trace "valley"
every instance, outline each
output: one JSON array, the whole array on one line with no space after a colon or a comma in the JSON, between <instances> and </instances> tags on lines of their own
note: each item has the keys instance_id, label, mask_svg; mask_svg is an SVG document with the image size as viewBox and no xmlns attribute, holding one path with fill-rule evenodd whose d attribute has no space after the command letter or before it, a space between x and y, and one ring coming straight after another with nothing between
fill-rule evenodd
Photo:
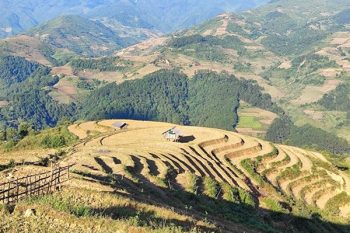
<instances>
[{"instance_id":1,"label":"valley","mask_svg":"<svg viewBox=\"0 0 350 233\"><path fill-rule=\"evenodd\" d=\"M17 1L0 2L0 11L5 4L7 11L0 15L0 118L0 183L9 184L0 186L0 200L13 200L0 206L0 232L113 232L124 233L237 232L346 233L350 231L350 34L349 1L253 0L156 1L152 0L99 1L61 0L49 4L41 0ZM17 178L41 173L50 174L52 184L55 169L68 166L70 170L68 182L55 184L53 190L28 192L31 186L20 182ZM18 199L10 193L26 189L25 198Z\"/></svg>"}]
</instances>

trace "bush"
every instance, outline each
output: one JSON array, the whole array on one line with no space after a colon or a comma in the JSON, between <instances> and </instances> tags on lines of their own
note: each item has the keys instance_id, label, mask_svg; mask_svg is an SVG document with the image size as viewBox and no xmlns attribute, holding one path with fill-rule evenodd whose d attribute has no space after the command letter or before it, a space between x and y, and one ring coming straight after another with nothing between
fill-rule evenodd
<instances>
[{"instance_id":1,"label":"bush","mask_svg":"<svg viewBox=\"0 0 350 233\"><path fill-rule=\"evenodd\" d=\"M218 193L218 183L213 179L209 177L204 177L203 184L204 194L212 198L216 198L216 197Z\"/></svg>"},{"instance_id":2,"label":"bush","mask_svg":"<svg viewBox=\"0 0 350 233\"><path fill-rule=\"evenodd\" d=\"M66 142L65 138L61 135L56 135L50 136L52 135L48 135L44 137L41 143L41 145L47 148L57 148L61 147L66 146Z\"/></svg>"},{"instance_id":3,"label":"bush","mask_svg":"<svg viewBox=\"0 0 350 233\"><path fill-rule=\"evenodd\" d=\"M256 172L257 162L253 161L249 159L244 159L246 160L242 160L241 163L242 167L248 172L252 179L254 179L259 185L263 185L264 183L264 181L262 177Z\"/></svg>"},{"instance_id":4,"label":"bush","mask_svg":"<svg viewBox=\"0 0 350 233\"><path fill-rule=\"evenodd\" d=\"M61 125L61 126L54 128L49 129L38 132L33 133L27 136L20 141L18 142L16 146L11 149L13 150L17 150L41 148L58 148L68 146L75 142L77 139L77 137L69 132L66 125Z\"/></svg>"},{"instance_id":5,"label":"bush","mask_svg":"<svg viewBox=\"0 0 350 233\"><path fill-rule=\"evenodd\" d=\"M282 205L277 201L271 198L270 198L267 197L262 199L262 202L266 205L267 209L271 210L275 212L282 213L288 213L288 211L282 207Z\"/></svg>"},{"instance_id":6,"label":"bush","mask_svg":"<svg viewBox=\"0 0 350 233\"><path fill-rule=\"evenodd\" d=\"M257 204L254 199L252 195L248 192L242 189L238 189L239 199L240 197L240 202L248 206L255 207L256 207Z\"/></svg>"}]
</instances>

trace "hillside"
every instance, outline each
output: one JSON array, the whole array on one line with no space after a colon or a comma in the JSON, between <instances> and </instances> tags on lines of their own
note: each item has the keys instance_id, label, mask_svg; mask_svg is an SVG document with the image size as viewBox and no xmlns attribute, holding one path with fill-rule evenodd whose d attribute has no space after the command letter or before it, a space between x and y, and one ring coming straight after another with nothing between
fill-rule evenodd
<instances>
[{"instance_id":1,"label":"hillside","mask_svg":"<svg viewBox=\"0 0 350 233\"><path fill-rule=\"evenodd\" d=\"M340 1L333 3L322 1L312 2L318 7L311 7L310 2L294 1L275 1L242 14L223 14L196 27L176 33L167 37L146 41L122 50L116 53L119 57L143 64L136 72L125 74L131 78L140 78L159 69L170 67L177 67L189 76L202 69L227 72L236 76L256 81L291 118L296 125L301 126L309 124L336 134L349 140L348 133L349 127L347 111L340 107L332 110L320 106L318 102L327 95L333 92L339 85L348 83L349 72L348 55L349 29L346 18L346 11L350 7L348 1Z\"/></svg>"},{"instance_id":2,"label":"hillside","mask_svg":"<svg viewBox=\"0 0 350 233\"><path fill-rule=\"evenodd\" d=\"M346 11L349 7L347 1L340 1L330 7L325 1L317 1L318 7L309 12L310 4L302 1L294 2L284 0L270 3L262 7L240 14L225 13L195 27L166 36L155 38L115 51L116 48L127 41L112 29L113 22L105 18L104 23L109 27L101 26L99 22L76 16L59 18L35 29L31 36L19 36L7 39L0 43L1 53L24 57L29 60L52 67L50 74L60 78L57 83L45 89L54 100L61 104L84 104L87 96L99 93L99 89L109 83L119 83L142 78L164 69L177 69L190 78L202 70L208 70L227 73L243 80L253 80L263 89L263 93L270 95L273 102L281 108L298 128L310 125L349 140L349 109L340 105L339 98L345 99L344 93L342 95L336 94L338 85L347 85L349 76L348 45L349 36L346 15ZM267 112L258 105L247 107L243 112L238 109L240 123L234 125L242 132L263 138L277 116ZM328 96L338 95L338 101L333 101L334 108L321 103ZM126 106L118 116L138 114L129 114ZM90 58L99 54L113 54L113 56ZM107 112L101 109L100 116L108 117ZM146 116L139 116L135 119L149 118ZM217 125L210 125L215 127L228 128ZM309 21L301 20L305 16ZM148 120L160 120L155 117ZM260 109L251 109L256 106ZM78 36L80 40L74 40ZM12 116L17 117L15 112Z\"/></svg>"},{"instance_id":3,"label":"hillside","mask_svg":"<svg viewBox=\"0 0 350 233\"><path fill-rule=\"evenodd\" d=\"M29 34L54 48L67 49L77 54L89 56L94 56L108 54L126 45L128 42L123 40L112 30L101 23L77 16L64 16L50 21L45 24L30 30Z\"/></svg>"},{"instance_id":4,"label":"hillside","mask_svg":"<svg viewBox=\"0 0 350 233\"><path fill-rule=\"evenodd\" d=\"M113 232L116 228L134 232L313 232L348 232L350 188L350 175L338 168L320 153L283 145L272 144L262 140L223 130L207 128L179 126L166 123L124 120L104 120L73 124L68 127L69 131L79 137L80 141L67 148L63 157L56 157L64 164L73 164L73 179L66 183L62 192L21 202L15 208L16 219L10 213L3 215L3 222L7 230L16 229L30 229L40 231L47 227L55 232L65 229L75 232L94 226L95 232ZM168 142L161 134L174 127L181 131L183 137L181 142ZM23 175L41 167L32 166L16 166L13 175ZM22 212L29 208L35 208L37 216L24 218ZM128 123L127 128L120 130L115 126L121 122ZM23 220L27 224L19 224Z\"/></svg>"},{"instance_id":5,"label":"hillside","mask_svg":"<svg viewBox=\"0 0 350 233\"><path fill-rule=\"evenodd\" d=\"M233 232L349 233L350 226L350 0L315 0L311 1L291 0L202 0L133 0L111 1L61 0L48 3L43 0L0 0L0 39L0 70L0 232L128 232L132 233ZM57 164L67 169L70 180L61 187L60 170ZM16 195L35 195L17 202ZM15 178L34 174L40 175L20 180ZM1 205L6 200L17 203Z\"/></svg>"},{"instance_id":6,"label":"hillside","mask_svg":"<svg viewBox=\"0 0 350 233\"><path fill-rule=\"evenodd\" d=\"M103 1L63 0L53 2L49 4L44 0L35 0L25 1L19 0L9 1L7 0L0 3L0 21L0 38L9 36L21 33L33 27L60 16L73 14L85 17L91 19L97 19L105 23L108 18L107 24L120 25L128 27L132 30L155 29L166 33L187 27L200 23L220 13L227 11L238 11L252 8L267 2L266 0L251 0L247 1L237 0L232 1L224 0L217 1L207 0L199 2L192 0L163 1L147 0Z\"/></svg>"}]
</instances>

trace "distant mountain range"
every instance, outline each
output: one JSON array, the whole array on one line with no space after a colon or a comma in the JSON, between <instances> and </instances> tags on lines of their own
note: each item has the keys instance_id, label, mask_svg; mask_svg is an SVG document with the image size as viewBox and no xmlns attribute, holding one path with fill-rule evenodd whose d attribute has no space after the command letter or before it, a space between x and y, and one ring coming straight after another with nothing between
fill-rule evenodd
<instances>
[{"instance_id":1,"label":"distant mountain range","mask_svg":"<svg viewBox=\"0 0 350 233\"><path fill-rule=\"evenodd\" d=\"M0 37L5 37L20 33L49 20L64 15L76 15L83 16L90 19L100 20L105 23L107 18L110 25L121 25L136 28L143 28L156 30L165 33L191 26L202 22L220 13L228 11L240 11L255 7L259 5L267 2L267 0L204 0L200 1L192 0L165 0L161 1L155 0L120 0L116 1L108 0L60 0L56 1L36 0L2 0L0 3Z\"/></svg>"},{"instance_id":2,"label":"distant mountain range","mask_svg":"<svg viewBox=\"0 0 350 233\"><path fill-rule=\"evenodd\" d=\"M81 5L64 5L70 15L59 16L33 27L22 35L10 37L0 41L0 55L5 55L4 68L15 61L19 64L5 68L4 80L11 78L19 66L28 67L27 63L20 59L16 60L9 56L22 57L29 61L50 67L47 75L56 75L61 79L53 86L40 86L39 92L46 91L56 101L63 104L76 103L85 98L93 90L101 88L107 83L122 83L128 80L140 79L159 70L177 68L189 77L202 70L223 71L241 78L254 80L291 119L292 123L299 127L309 124L350 140L350 99L348 95L350 88L349 74L350 70L350 0L338 0L334 2L320 0L308 1L298 0L278 0L238 14L232 13L221 13L216 17L190 28L159 37L159 33L167 31L155 25L163 20L167 30L171 30L168 21L175 28L192 23L185 20L187 16L196 20L196 14L185 11L179 12L173 1L164 1L160 4L166 8L154 10L153 14L143 14L138 11L139 20L130 21L115 9L107 9L106 1L88 7L83 11L79 11ZM243 106L239 118L238 126L255 134L263 135L271 125L272 120L256 124L255 128L251 126L250 114ZM18 119L18 112L11 110L17 102L10 98L5 92L2 97L4 119ZM124 1L115 3L141 7L144 1ZM199 5L204 12L210 1L203 1L191 10L195 10ZM17 85L21 91L29 84L22 82L14 84L10 81L10 86ZM153 1L149 1L149 6L142 7L143 13L157 4ZM216 5L229 10L229 2L225 5L223 1ZM158 18L165 9L170 10L162 19ZM130 12L136 13L137 7L129 7ZM104 17L96 15L103 11ZM146 41L130 46L140 40ZM51 10L59 7L50 6ZM251 2L253 6L259 2ZM186 1L188 7L191 1ZM21 117L27 120L31 117Z\"/></svg>"}]
</instances>

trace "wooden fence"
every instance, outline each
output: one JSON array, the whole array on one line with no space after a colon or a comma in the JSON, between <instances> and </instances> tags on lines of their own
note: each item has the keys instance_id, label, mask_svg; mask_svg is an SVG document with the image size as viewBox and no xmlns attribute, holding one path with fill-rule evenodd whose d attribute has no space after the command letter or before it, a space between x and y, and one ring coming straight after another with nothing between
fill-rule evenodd
<instances>
[{"instance_id":1,"label":"wooden fence","mask_svg":"<svg viewBox=\"0 0 350 233\"><path fill-rule=\"evenodd\" d=\"M5 183L0 183L0 204L13 204L24 198L32 196L36 196L48 194L60 189L62 183L70 179L70 169L71 165L63 167L56 165L52 167L52 171L36 174L30 175L25 177L17 178L13 178Z\"/></svg>"}]
</instances>

